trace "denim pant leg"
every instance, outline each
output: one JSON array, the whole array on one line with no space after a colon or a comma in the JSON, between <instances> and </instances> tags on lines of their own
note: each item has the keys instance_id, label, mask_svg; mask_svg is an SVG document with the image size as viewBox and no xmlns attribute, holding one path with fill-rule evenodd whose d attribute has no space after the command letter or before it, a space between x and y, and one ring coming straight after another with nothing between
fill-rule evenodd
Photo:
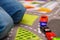
<instances>
[{"instance_id":1,"label":"denim pant leg","mask_svg":"<svg viewBox=\"0 0 60 40\"><path fill-rule=\"evenodd\" d=\"M14 21L14 23L17 23L22 20L24 14L26 10L22 4L15 0L1 0L0 2L0 6L11 16Z\"/></svg>"},{"instance_id":2,"label":"denim pant leg","mask_svg":"<svg viewBox=\"0 0 60 40\"><path fill-rule=\"evenodd\" d=\"M13 26L14 24L12 19L7 13L6 11L5 13L5 9L4 11L0 6L0 39L6 36Z\"/></svg>"}]
</instances>

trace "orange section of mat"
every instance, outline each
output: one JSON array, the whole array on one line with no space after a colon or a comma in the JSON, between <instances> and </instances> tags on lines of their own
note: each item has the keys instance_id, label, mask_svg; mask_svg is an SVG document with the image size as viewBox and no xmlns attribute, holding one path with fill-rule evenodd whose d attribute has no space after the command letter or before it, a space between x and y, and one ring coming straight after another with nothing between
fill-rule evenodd
<instances>
[{"instance_id":1,"label":"orange section of mat","mask_svg":"<svg viewBox=\"0 0 60 40\"><path fill-rule=\"evenodd\" d=\"M35 8L33 6L26 5L24 6L26 9Z\"/></svg>"},{"instance_id":2,"label":"orange section of mat","mask_svg":"<svg viewBox=\"0 0 60 40\"><path fill-rule=\"evenodd\" d=\"M38 9L38 11L43 12L44 12L48 13L52 11L53 10L48 9L50 8L44 8L42 7Z\"/></svg>"}]
</instances>

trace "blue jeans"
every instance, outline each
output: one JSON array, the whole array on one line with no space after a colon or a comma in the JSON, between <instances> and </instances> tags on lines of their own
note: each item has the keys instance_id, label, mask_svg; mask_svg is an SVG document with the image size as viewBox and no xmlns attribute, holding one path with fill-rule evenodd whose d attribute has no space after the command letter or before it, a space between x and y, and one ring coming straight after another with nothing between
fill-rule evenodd
<instances>
[{"instance_id":1,"label":"blue jeans","mask_svg":"<svg viewBox=\"0 0 60 40\"><path fill-rule=\"evenodd\" d=\"M16 23L17 23L22 20L24 14L26 10L22 4L15 0L1 0L0 2L0 6L11 16L15 24Z\"/></svg>"},{"instance_id":2,"label":"blue jeans","mask_svg":"<svg viewBox=\"0 0 60 40\"><path fill-rule=\"evenodd\" d=\"M7 14L8 13L4 11L6 10L3 10L0 6L0 39L6 36L13 26L14 25L13 22L12 18Z\"/></svg>"}]
</instances>

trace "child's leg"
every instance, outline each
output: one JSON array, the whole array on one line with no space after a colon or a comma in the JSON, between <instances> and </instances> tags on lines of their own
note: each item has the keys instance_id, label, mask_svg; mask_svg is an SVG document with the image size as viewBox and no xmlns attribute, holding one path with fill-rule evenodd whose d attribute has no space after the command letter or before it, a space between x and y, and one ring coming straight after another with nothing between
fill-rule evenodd
<instances>
[{"instance_id":1,"label":"child's leg","mask_svg":"<svg viewBox=\"0 0 60 40\"><path fill-rule=\"evenodd\" d=\"M13 26L13 21L11 17L0 7L0 39L6 36Z\"/></svg>"},{"instance_id":2,"label":"child's leg","mask_svg":"<svg viewBox=\"0 0 60 40\"><path fill-rule=\"evenodd\" d=\"M0 5L4 10L5 8L6 12L8 12L9 15L13 18L14 22L14 23L18 23L21 19L22 21L22 18L26 10L22 4L15 0L2 0L0 1Z\"/></svg>"}]
</instances>

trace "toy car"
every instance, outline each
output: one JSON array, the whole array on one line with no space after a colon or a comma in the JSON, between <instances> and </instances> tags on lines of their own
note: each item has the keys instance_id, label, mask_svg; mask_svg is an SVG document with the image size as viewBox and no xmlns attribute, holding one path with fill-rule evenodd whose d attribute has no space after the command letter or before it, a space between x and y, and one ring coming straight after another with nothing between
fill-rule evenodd
<instances>
[{"instance_id":1,"label":"toy car","mask_svg":"<svg viewBox=\"0 0 60 40\"><path fill-rule=\"evenodd\" d=\"M60 37L54 37L53 40L60 40Z\"/></svg>"},{"instance_id":2,"label":"toy car","mask_svg":"<svg viewBox=\"0 0 60 40\"><path fill-rule=\"evenodd\" d=\"M46 27L44 30L44 32L50 32L52 31L48 28L50 27Z\"/></svg>"},{"instance_id":3,"label":"toy car","mask_svg":"<svg viewBox=\"0 0 60 40\"><path fill-rule=\"evenodd\" d=\"M44 16L46 15L40 17L40 27L44 27L45 26L46 28L48 20L48 16Z\"/></svg>"},{"instance_id":4,"label":"toy car","mask_svg":"<svg viewBox=\"0 0 60 40\"><path fill-rule=\"evenodd\" d=\"M56 34L52 32L46 32L46 36L48 40L52 40L55 36L56 38Z\"/></svg>"},{"instance_id":5,"label":"toy car","mask_svg":"<svg viewBox=\"0 0 60 40\"><path fill-rule=\"evenodd\" d=\"M40 17L40 22L48 22L48 16L44 15Z\"/></svg>"},{"instance_id":6,"label":"toy car","mask_svg":"<svg viewBox=\"0 0 60 40\"><path fill-rule=\"evenodd\" d=\"M46 27L47 26L47 22L40 22L40 27Z\"/></svg>"},{"instance_id":7,"label":"toy car","mask_svg":"<svg viewBox=\"0 0 60 40\"><path fill-rule=\"evenodd\" d=\"M50 27L40 27L40 30L43 31L41 32L45 34L46 32L50 32L52 31L48 28Z\"/></svg>"}]
</instances>

